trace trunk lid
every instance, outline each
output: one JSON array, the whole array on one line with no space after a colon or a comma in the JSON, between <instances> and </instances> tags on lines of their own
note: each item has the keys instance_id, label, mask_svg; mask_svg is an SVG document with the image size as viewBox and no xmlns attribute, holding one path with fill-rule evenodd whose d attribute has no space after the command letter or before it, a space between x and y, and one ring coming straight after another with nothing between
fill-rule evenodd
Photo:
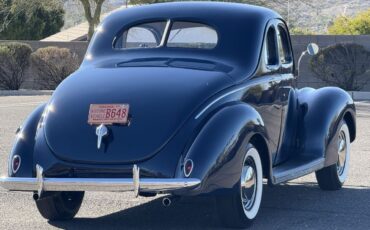
<instances>
[{"instance_id":1,"label":"trunk lid","mask_svg":"<svg viewBox=\"0 0 370 230\"><path fill-rule=\"evenodd\" d=\"M232 81L226 74L221 72L165 67L131 67L127 68L108 68L82 69L64 81L54 93L50 103L53 108L48 114L45 120L45 137L49 146L56 156L64 160L83 163L111 164L130 163L147 159L155 154L169 141L176 131L195 109L209 97L219 91L232 85ZM130 126L108 125L109 133L104 139L101 149L97 148L96 126L89 125L87 121L90 104L129 104L130 108L129 113L132 117Z\"/></svg>"}]
</instances>

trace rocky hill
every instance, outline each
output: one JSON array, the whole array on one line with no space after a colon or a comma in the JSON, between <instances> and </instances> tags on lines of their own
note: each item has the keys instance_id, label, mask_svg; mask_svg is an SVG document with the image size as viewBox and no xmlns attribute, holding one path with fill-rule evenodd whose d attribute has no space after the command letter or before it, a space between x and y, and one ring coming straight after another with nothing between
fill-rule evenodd
<instances>
[{"instance_id":1,"label":"rocky hill","mask_svg":"<svg viewBox=\"0 0 370 230\"><path fill-rule=\"evenodd\" d=\"M370 0L288 0L272 0L268 1L265 1L267 6L276 10L289 22L290 26L318 34L325 34L328 26L335 18L342 15L353 16L359 12L370 8ZM84 21L84 16L82 7L78 0L60 0L63 2L66 13L65 18L65 29ZM103 6L103 14L121 6L125 5L125 0L106 0Z\"/></svg>"},{"instance_id":2,"label":"rocky hill","mask_svg":"<svg viewBox=\"0 0 370 230\"><path fill-rule=\"evenodd\" d=\"M284 4L280 4L274 7L278 12L282 14L289 23L291 27L302 28L300 29L311 31L318 34L322 34L327 32L327 28L332 22L336 18L340 16L353 16L360 12L365 10L370 9L370 0L290 0L289 8L286 0Z\"/></svg>"}]
</instances>

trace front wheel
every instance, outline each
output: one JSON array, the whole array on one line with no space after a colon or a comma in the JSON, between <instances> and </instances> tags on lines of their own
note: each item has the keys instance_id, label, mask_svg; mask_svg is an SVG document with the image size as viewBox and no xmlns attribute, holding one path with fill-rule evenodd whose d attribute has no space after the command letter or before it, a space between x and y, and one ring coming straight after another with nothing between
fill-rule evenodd
<instances>
[{"instance_id":1,"label":"front wheel","mask_svg":"<svg viewBox=\"0 0 370 230\"><path fill-rule=\"evenodd\" d=\"M340 126L339 132L337 135L337 145L338 159L336 164L326 167L316 172L316 177L320 188L324 190L337 190L341 188L347 177L349 168L350 150L350 135L348 127L345 121L341 121Z\"/></svg>"},{"instance_id":2,"label":"front wheel","mask_svg":"<svg viewBox=\"0 0 370 230\"><path fill-rule=\"evenodd\" d=\"M52 195L46 197L35 202L40 213L44 218L52 221L57 220L70 220L76 215L79 210L83 200L84 192L59 192Z\"/></svg>"},{"instance_id":3,"label":"front wheel","mask_svg":"<svg viewBox=\"0 0 370 230\"><path fill-rule=\"evenodd\" d=\"M247 147L244 159L239 183L233 188L234 190L231 195L223 197L218 197L215 202L218 213L221 220L225 226L230 227L244 228L250 226L255 218L259 210L262 198L263 182L263 175L261 158L257 149L253 147L250 143Z\"/></svg>"}]
</instances>

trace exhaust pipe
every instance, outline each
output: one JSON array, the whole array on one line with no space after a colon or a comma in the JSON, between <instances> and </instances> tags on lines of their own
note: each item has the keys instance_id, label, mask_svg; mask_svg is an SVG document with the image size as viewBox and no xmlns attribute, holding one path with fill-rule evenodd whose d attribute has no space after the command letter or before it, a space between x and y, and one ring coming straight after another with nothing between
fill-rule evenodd
<instances>
[{"instance_id":1,"label":"exhaust pipe","mask_svg":"<svg viewBox=\"0 0 370 230\"><path fill-rule=\"evenodd\" d=\"M172 199L168 197L166 197L162 199L162 205L165 207L169 207L172 203Z\"/></svg>"},{"instance_id":2,"label":"exhaust pipe","mask_svg":"<svg viewBox=\"0 0 370 230\"><path fill-rule=\"evenodd\" d=\"M43 199L47 197L52 196L58 193L52 192L54 193L50 192L42 193L41 197L36 191L35 194L34 192L32 196L34 200L35 201L39 201L37 200Z\"/></svg>"},{"instance_id":3,"label":"exhaust pipe","mask_svg":"<svg viewBox=\"0 0 370 230\"><path fill-rule=\"evenodd\" d=\"M36 193L34 193L33 196L34 201L40 200L38 199L40 198L39 195Z\"/></svg>"},{"instance_id":4,"label":"exhaust pipe","mask_svg":"<svg viewBox=\"0 0 370 230\"><path fill-rule=\"evenodd\" d=\"M162 204L164 207L168 207L172 205L172 203L176 202L176 201L180 200L180 196L171 196L167 197L164 197L162 200Z\"/></svg>"}]
</instances>

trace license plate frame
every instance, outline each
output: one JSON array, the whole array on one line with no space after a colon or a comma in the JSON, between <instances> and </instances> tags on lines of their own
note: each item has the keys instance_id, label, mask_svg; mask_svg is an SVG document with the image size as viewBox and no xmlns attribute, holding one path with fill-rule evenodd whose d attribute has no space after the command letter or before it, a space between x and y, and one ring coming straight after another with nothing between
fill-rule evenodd
<instances>
[{"instance_id":1,"label":"license plate frame","mask_svg":"<svg viewBox=\"0 0 370 230\"><path fill-rule=\"evenodd\" d=\"M129 120L129 104L90 104L88 116L88 124L93 125L101 125L99 124L110 125L117 124L124 125L128 124Z\"/></svg>"}]
</instances>

